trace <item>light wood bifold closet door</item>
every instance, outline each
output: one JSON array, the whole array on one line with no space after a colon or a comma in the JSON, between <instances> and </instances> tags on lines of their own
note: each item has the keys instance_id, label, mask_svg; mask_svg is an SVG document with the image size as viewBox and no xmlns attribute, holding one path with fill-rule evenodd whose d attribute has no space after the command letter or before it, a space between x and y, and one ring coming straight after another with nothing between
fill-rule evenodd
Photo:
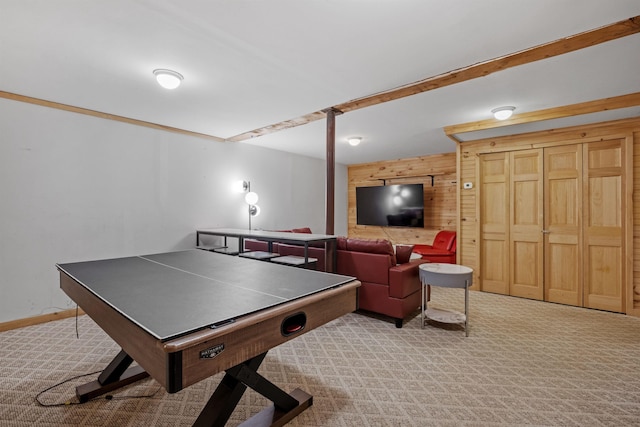
<instances>
[{"instance_id":1,"label":"light wood bifold closet door","mask_svg":"<svg viewBox=\"0 0 640 427\"><path fill-rule=\"evenodd\" d=\"M625 247L626 205L629 201L625 187L626 144L624 138L583 144L561 145L518 151L483 154L479 156L478 171L480 186L480 273L481 289L485 291L624 313L626 276Z\"/></svg>"}]
</instances>

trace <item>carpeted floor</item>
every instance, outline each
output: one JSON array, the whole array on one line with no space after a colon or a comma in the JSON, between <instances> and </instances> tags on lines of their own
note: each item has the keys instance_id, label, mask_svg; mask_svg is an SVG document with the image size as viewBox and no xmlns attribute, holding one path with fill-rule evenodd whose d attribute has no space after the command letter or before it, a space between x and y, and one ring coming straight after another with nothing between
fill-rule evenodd
<instances>
[{"instance_id":1,"label":"carpeted floor","mask_svg":"<svg viewBox=\"0 0 640 427\"><path fill-rule=\"evenodd\" d=\"M640 426L640 319L622 315L477 292L471 292L471 333L467 339L459 326L420 328L418 316L397 330L392 322L356 313L350 314L297 338L270 351L259 372L287 391L300 387L314 396L314 405L291 422L292 426L594 426ZM95 373L40 394L41 403L63 406L42 407L34 400L40 392L68 378L101 370L120 349L85 315L78 319L79 339L76 335L75 318L0 333L0 426L190 426L217 385L221 374L174 394L168 394L150 379L113 393L113 399L98 398L83 405L76 405L75 386L96 378ZM270 403L249 389L228 423L235 426ZM460 290L433 288L432 303L435 307L463 309L463 294Z\"/></svg>"}]
</instances>

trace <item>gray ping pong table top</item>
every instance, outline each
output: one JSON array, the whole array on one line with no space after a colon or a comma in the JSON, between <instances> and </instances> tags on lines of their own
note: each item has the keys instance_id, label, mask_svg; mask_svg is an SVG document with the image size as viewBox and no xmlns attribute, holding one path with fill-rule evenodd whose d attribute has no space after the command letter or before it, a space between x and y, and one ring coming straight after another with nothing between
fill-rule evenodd
<instances>
[{"instance_id":1,"label":"gray ping pong table top","mask_svg":"<svg viewBox=\"0 0 640 427\"><path fill-rule=\"evenodd\" d=\"M195 249L183 251L103 260L58 264L58 269L67 274L103 301L155 337L163 341L178 337L204 328L213 327L252 313L350 282L355 278L346 276L279 265Z\"/></svg>"}]
</instances>

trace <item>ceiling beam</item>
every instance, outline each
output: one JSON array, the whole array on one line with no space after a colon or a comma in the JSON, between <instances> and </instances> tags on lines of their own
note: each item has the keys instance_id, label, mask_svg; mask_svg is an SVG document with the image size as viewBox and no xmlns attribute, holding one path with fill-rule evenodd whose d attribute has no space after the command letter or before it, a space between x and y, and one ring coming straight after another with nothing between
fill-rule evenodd
<instances>
[{"instance_id":1,"label":"ceiling beam","mask_svg":"<svg viewBox=\"0 0 640 427\"><path fill-rule=\"evenodd\" d=\"M0 91L0 98L23 102L32 104L61 110L120 122L149 128L202 138L211 140L224 143L225 139L211 135L158 124L154 123L111 114L98 111L45 100L3 91Z\"/></svg>"},{"instance_id":2,"label":"ceiling beam","mask_svg":"<svg viewBox=\"0 0 640 427\"><path fill-rule=\"evenodd\" d=\"M534 122L549 120L605 111L632 107L640 105L640 92L569 105L513 115L510 119L505 120L489 119L473 122L448 126L444 127L444 132L448 136L464 133Z\"/></svg>"},{"instance_id":3,"label":"ceiling beam","mask_svg":"<svg viewBox=\"0 0 640 427\"><path fill-rule=\"evenodd\" d=\"M238 142L256 137L299 126L323 119L326 117L326 111L335 109L329 109L315 112L296 118L246 132L226 139L227 141Z\"/></svg>"},{"instance_id":4,"label":"ceiling beam","mask_svg":"<svg viewBox=\"0 0 640 427\"><path fill-rule=\"evenodd\" d=\"M616 23L544 44L518 52L465 67L432 77L398 88L389 91L340 104L335 107L346 112L394 100L443 87L482 77L514 67L557 56L627 36L640 32L640 15Z\"/></svg>"},{"instance_id":5,"label":"ceiling beam","mask_svg":"<svg viewBox=\"0 0 640 427\"><path fill-rule=\"evenodd\" d=\"M514 53L454 70L383 92L339 104L332 107L345 113L451 85L485 76L514 67L557 56L635 34L640 33L640 16L636 16L618 22ZM327 115L322 111L317 111L303 116L246 132L227 139L231 141L241 141L255 137L306 124L323 118Z\"/></svg>"}]
</instances>

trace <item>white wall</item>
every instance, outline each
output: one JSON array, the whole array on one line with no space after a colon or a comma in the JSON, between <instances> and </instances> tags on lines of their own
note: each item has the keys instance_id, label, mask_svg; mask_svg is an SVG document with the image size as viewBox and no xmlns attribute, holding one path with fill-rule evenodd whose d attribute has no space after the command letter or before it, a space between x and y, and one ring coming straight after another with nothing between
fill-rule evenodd
<instances>
[{"instance_id":1,"label":"white wall","mask_svg":"<svg viewBox=\"0 0 640 427\"><path fill-rule=\"evenodd\" d=\"M248 215L242 194L232 192L233 183L241 179L250 180L252 188L260 197L261 214L253 219L252 228L276 229L309 226L316 233L325 233L325 161L238 143L221 143L8 100L0 99L0 322L8 321L67 309L75 306L60 289L56 263L125 256L192 248L195 244L195 229L209 227L248 227ZM347 234L347 168L336 164L336 201L335 234Z\"/></svg>"}]
</instances>

